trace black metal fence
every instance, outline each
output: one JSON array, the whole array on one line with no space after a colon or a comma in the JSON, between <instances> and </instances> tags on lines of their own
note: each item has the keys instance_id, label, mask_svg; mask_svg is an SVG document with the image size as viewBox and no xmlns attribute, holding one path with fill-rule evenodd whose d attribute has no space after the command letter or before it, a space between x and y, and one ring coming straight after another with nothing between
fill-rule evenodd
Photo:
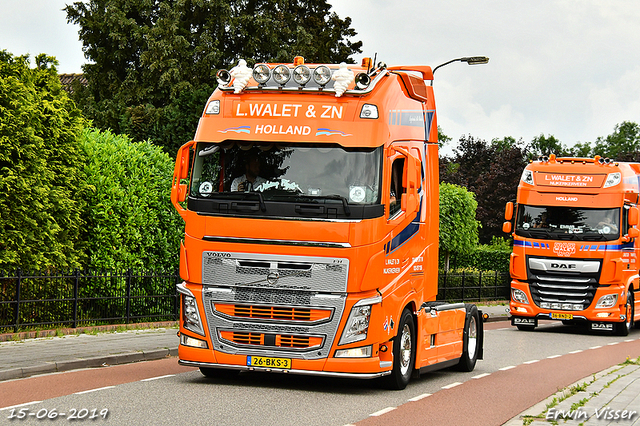
<instances>
[{"instance_id":1,"label":"black metal fence","mask_svg":"<svg viewBox=\"0 0 640 426\"><path fill-rule=\"evenodd\" d=\"M176 287L178 276L176 271L167 272L142 270L83 271L77 270L65 272L31 273L20 270L10 275L0 273L0 332L17 331L22 328L52 326L66 326L74 328L85 325L110 324L176 320L178 316L178 305Z\"/></svg>"},{"instance_id":2,"label":"black metal fence","mask_svg":"<svg viewBox=\"0 0 640 426\"><path fill-rule=\"evenodd\" d=\"M439 282L437 300L452 302L477 302L497 300L510 300L510 283L511 279L509 273L495 271L493 272L480 272L472 272L450 273L444 272L439 275Z\"/></svg>"},{"instance_id":3,"label":"black metal fence","mask_svg":"<svg viewBox=\"0 0 640 426\"><path fill-rule=\"evenodd\" d=\"M180 280L177 271L167 272L129 269L114 271L87 271L75 270L62 273L55 272L34 274L19 270L10 275L0 273L0 333L35 327L58 327L65 326L74 328L86 325L115 324L176 320L179 314L178 297L175 286ZM437 300L452 302L474 302L509 299L510 278L508 274L497 272L466 272L462 273L443 273L439 275L439 289Z\"/></svg>"}]
</instances>

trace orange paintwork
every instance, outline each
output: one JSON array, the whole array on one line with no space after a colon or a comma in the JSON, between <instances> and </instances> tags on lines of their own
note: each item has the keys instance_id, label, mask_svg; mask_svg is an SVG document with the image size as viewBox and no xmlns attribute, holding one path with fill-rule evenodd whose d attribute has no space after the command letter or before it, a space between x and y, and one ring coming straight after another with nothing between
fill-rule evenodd
<instances>
[{"instance_id":1,"label":"orange paintwork","mask_svg":"<svg viewBox=\"0 0 640 426\"><path fill-rule=\"evenodd\" d=\"M514 246L510 261L512 295L510 305L512 315L525 318L549 319L551 313L569 313L579 320L604 323L622 322L621 315L625 315L625 305L629 291L638 291L638 269L637 254L640 247L638 239L627 236L628 229L622 229L616 238L598 240L597 236L588 238L579 233L561 239L534 238L534 234L527 236L517 232L509 226L514 238ZM570 207L590 209L618 208L620 229L625 222L626 209L633 208L639 200L640 164L597 161L601 158L552 158L547 161L534 161L525 168L525 173L530 170L534 183L526 183L523 178L520 182L517 194L517 206ZM528 282L533 275L528 275L528 262L530 258L547 259L551 268L560 266L572 267L572 261L601 262L594 298L580 310L544 308L535 303L531 288ZM599 299L608 294L618 295L616 304L609 308L595 308ZM522 290L530 303L523 303L513 300L513 290ZM620 182L605 188L605 182L608 176L620 172ZM635 297L635 320L640 320L639 297ZM597 317L598 313L610 315Z\"/></svg>"},{"instance_id":2,"label":"orange paintwork","mask_svg":"<svg viewBox=\"0 0 640 426\"><path fill-rule=\"evenodd\" d=\"M180 345L179 356L181 361L207 365L246 366L248 355L258 355L243 344L232 349L216 347L211 335L215 333L225 341L231 341L232 330L210 330L203 299L204 252L258 256L268 255L280 259L310 258L347 259L348 265L344 309L338 319L336 335L326 337L333 345L321 359L306 359L289 354L293 369L299 372L323 372L379 374L391 369L393 338L398 332L398 323L405 308L413 313L417 327L416 368L461 357L465 309L443 311L434 317L418 310L423 302L435 300L437 294L438 232L438 146L434 96L432 88L421 79L407 74L401 70L414 70L427 79L433 78L430 67L421 66L381 69L373 78L373 88L367 93L348 92L338 97L331 92L314 91L246 90L236 94L231 90L216 89L207 103L219 102L219 115L203 113L193 140L178 152L172 190L172 201L185 221L185 235L180 254L180 273L184 281L184 289L195 298L204 336L185 327L183 310L180 323L180 334L206 341L207 349ZM378 217L356 220L293 220L287 218L200 214L185 207L187 169L186 153L197 143L223 144L230 140L247 144L254 142L332 144L348 148L368 148L383 147L382 189L390 186L393 159L406 158L410 185L412 173L419 180L413 194L408 190L406 196L406 209L390 220L385 213ZM381 297L381 301L372 305L366 340L340 345L340 338L353 306L360 300ZM306 321L298 317L290 319L284 317L296 309L291 309L281 317L271 317L274 306L267 302L247 302L250 306L247 311L260 312L276 322L265 322L265 327L277 335L275 345L279 345L283 334L305 334L295 326ZM335 350L371 346L372 352L369 358L335 358ZM380 116L376 119L359 118L364 104L376 106ZM312 321L324 321L329 314L321 307L311 307ZM221 302L219 313L237 319L229 302ZM264 344L266 334L244 337L253 344ZM383 190L381 202L389 213L390 193ZM215 287L234 287L234 282L219 281ZM431 335L435 335L436 348L419 343L431 340ZM339 129L342 133L320 134L322 129ZM356 74L367 70L355 65L348 65ZM428 122L417 125L409 120L416 117ZM417 231L407 238L402 236L413 226ZM318 344L323 340L312 336L309 345ZM316 246L314 242L330 243L335 246ZM250 125L251 132L234 131ZM258 85L252 78L248 85L254 88ZM277 331L278 326L295 331ZM241 318L248 321L260 318Z\"/></svg>"}]
</instances>

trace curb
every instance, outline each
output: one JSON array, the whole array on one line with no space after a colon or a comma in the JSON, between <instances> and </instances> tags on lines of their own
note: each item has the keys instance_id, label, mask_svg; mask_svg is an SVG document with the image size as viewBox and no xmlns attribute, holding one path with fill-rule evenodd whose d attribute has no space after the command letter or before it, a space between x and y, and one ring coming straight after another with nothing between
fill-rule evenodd
<instances>
[{"instance_id":1,"label":"curb","mask_svg":"<svg viewBox=\"0 0 640 426\"><path fill-rule=\"evenodd\" d=\"M178 353L178 347L169 349L156 349L149 351L134 352L73 360L47 363L40 365L20 368L16 368L0 371L0 381L20 379L42 374L47 374L89 368L105 367L113 365L120 365L143 361L157 360L172 357L177 357Z\"/></svg>"}]
</instances>

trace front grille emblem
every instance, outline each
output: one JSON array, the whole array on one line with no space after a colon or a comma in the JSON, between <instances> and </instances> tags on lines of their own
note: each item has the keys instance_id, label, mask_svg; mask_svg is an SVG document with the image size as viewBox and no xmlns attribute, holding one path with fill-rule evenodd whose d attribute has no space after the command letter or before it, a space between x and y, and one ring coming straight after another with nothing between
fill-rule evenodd
<instances>
[{"instance_id":1,"label":"front grille emblem","mask_svg":"<svg viewBox=\"0 0 640 426\"><path fill-rule=\"evenodd\" d=\"M277 282L279 278L279 274L276 272L270 272L267 276L267 282L271 285L275 285Z\"/></svg>"}]
</instances>

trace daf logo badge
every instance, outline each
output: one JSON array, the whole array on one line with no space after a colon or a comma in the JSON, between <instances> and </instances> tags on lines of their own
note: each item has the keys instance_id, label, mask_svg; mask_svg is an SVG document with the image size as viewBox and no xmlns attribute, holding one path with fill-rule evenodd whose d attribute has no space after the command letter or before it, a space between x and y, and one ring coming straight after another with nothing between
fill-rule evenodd
<instances>
[{"instance_id":1,"label":"daf logo badge","mask_svg":"<svg viewBox=\"0 0 640 426\"><path fill-rule=\"evenodd\" d=\"M267 276L267 282L271 285L275 285L277 282L279 278L279 274L276 272L270 272Z\"/></svg>"}]
</instances>

